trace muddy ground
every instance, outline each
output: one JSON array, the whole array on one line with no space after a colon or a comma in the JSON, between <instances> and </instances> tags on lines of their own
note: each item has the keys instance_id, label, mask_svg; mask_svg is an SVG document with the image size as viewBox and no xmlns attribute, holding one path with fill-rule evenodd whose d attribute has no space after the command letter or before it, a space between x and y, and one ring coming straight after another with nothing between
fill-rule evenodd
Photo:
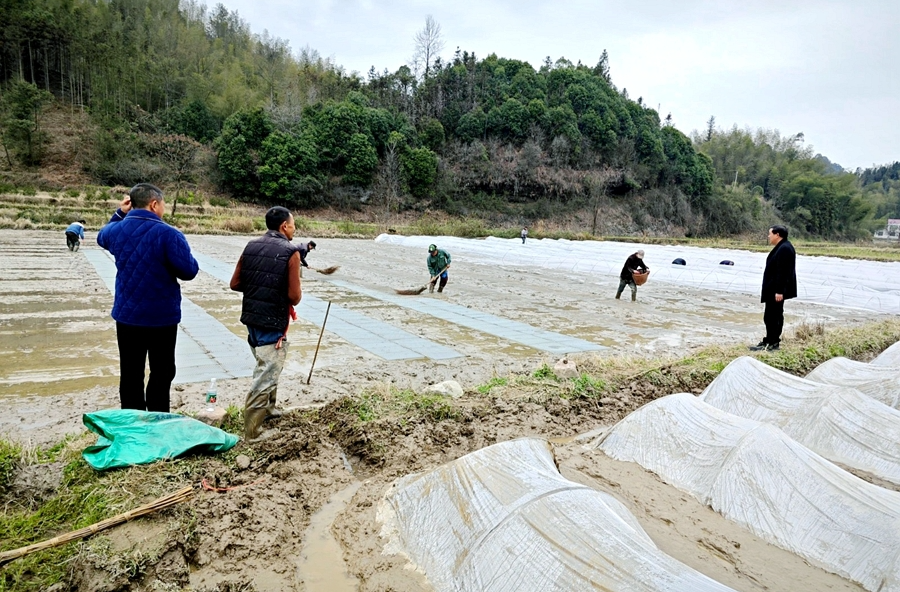
<instances>
[{"instance_id":1,"label":"muddy ground","mask_svg":"<svg viewBox=\"0 0 900 592\"><path fill-rule=\"evenodd\" d=\"M271 438L254 444L240 443L232 453L190 465L182 479L233 488L219 493L203 490L186 506L118 528L83 545L60 590L140 590L379 591L430 590L427 581L400 556L383 555L376 514L379 499L395 477L432 468L493 443L524 436L557 437L556 458L565 477L611 492L626 504L663 551L737 590L860 590L857 586L758 539L636 466L611 460L566 438L612 423L645 402L667 393L647 389L618 394L616 403L524 396L515 389L494 389L486 397L475 389L493 378L528 374L557 357L344 290L306 271L303 291L403 328L467 354L460 360L387 362L326 332L311 385L304 385L319 329L299 321L292 326L290 362L279 389L279 401L296 411L277 421ZM5 412L0 417L0 435L27 444L48 444L79 430L82 412L117 405L117 360L110 294L81 253L68 253L61 233L0 230L0 394ZM587 364L592 356L682 356L703 345L756 342L762 334L761 305L752 296L704 291L652 282L640 288L638 302L612 299L618 278L581 276L558 271L491 267L467 263L465 253L456 253L447 292L414 298L438 298L607 346L604 352L572 356ZM339 278L374 289L408 288L426 281L425 253L369 241L321 240L309 259L313 266L341 265ZM387 392L388 386L415 390L452 377L468 394L444 407L411 409L364 423L349 396L366 390ZM240 296L203 272L182 292L239 335ZM822 322L827 326L857 325L880 317L868 312L790 302L786 323ZM248 237L188 236L193 249L226 261L236 261ZM200 410L206 384L187 384L173 392L173 409L185 412ZM250 379L220 381L220 404L241 406ZM239 453L249 459L249 467L237 462Z\"/></svg>"}]
</instances>

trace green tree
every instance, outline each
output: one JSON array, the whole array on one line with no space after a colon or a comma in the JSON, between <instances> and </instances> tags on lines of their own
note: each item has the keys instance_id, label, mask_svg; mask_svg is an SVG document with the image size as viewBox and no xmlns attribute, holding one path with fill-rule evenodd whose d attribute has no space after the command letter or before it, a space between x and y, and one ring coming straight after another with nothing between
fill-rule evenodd
<instances>
[{"instance_id":1,"label":"green tree","mask_svg":"<svg viewBox=\"0 0 900 592\"><path fill-rule=\"evenodd\" d=\"M378 165L378 155L368 136L361 133L352 134L346 150L346 162L344 180L348 184L366 187L371 183L373 175Z\"/></svg>"},{"instance_id":2,"label":"green tree","mask_svg":"<svg viewBox=\"0 0 900 592\"><path fill-rule=\"evenodd\" d=\"M195 99L180 109L176 109L172 118L172 126L178 134L188 136L199 142L206 143L212 141L218 136L220 128L220 121L214 116L205 103Z\"/></svg>"},{"instance_id":3,"label":"green tree","mask_svg":"<svg viewBox=\"0 0 900 592\"><path fill-rule=\"evenodd\" d=\"M311 136L296 136L280 132L273 132L263 142L259 152L261 164L258 169L261 193L268 198L303 205L305 193L303 189L316 184L317 167L318 163L316 147Z\"/></svg>"},{"instance_id":4,"label":"green tree","mask_svg":"<svg viewBox=\"0 0 900 592\"><path fill-rule=\"evenodd\" d=\"M260 182L257 169L260 163L259 151L264 141L273 130L272 124L265 112L261 108L247 111L239 111L226 120L221 134L215 143L218 156L218 166L223 184L237 195L247 197L254 197L260 192Z\"/></svg>"},{"instance_id":5,"label":"green tree","mask_svg":"<svg viewBox=\"0 0 900 592\"><path fill-rule=\"evenodd\" d=\"M465 142L471 142L484 136L486 129L486 123L487 119L483 111L480 106L476 106L460 118L456 131L456 135Z\"/></svg>"},{"instance_id":6,"label":"green tree","mask_svg":"<svg viewBox=\"0 0 900 592\"><path fill-rule=\"evenodd\" d=\"M53 100L52 94L30 83L18 81L9 85L0 102L0 113L2 113L2 137L9 165L13 166L10 151L23 165L30 166L39 164L43 156L43 149L48 139L46 134L40 128L41 115L45 106Z\"/></svg>"},{"instance_id":7,"label":"green tree","mask_svg":"<svg viewBox=\"0 0 900 592\"><path fill-rule=\"evenodd\" d=\"M437 154L426 148L413 148L406 151L401 158L401 166L410 194L418 198L428 197L432 195L434 186L437 179L438 165Z\"/></svg>"},{"instance_id":8,"label":"green tree","mask_svg":"<svg viewBox=\"0 0 900 592\"><path fill-rule=\"evenodd\" d=\"M420 122L419 127L418 139L420 144L436 152L440 150L444 143L445 139L444 129L440 121L432 118L426 118Z\"/></svg>"}]
</instances>

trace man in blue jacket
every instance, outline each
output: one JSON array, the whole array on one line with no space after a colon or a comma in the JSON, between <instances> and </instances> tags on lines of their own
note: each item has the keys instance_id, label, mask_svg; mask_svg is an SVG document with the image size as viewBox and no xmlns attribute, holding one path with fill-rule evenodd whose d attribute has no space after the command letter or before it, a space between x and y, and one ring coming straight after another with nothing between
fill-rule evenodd
<instances>
[{"instance_id":1,"label":"man in blue jacket","mask_svg":"<svg viewBox=\"0 0 900 592\"><path fill-rule=\"evenodd\" d=\"M178 280L189 281L197 275L199 267L183 234L162 221L165 205L162 191L151 184L142 183L133 187L107 225L99 231L97 243L114 256L117 270L114 303L111 316L115 319L120 360L120 399L122 408L162 412L170 411L170 385L176 374L175 355L177 328L181 318L181 295ZM149 356L150 371L145 390L144 385L145 362Z\"/></svg>"},{"instance_id":2,"label":"man in blue jacket","mask_svg":"<svg viewBox=\"0 0 900 592\"><path fill-rule=\"evenodd\" d=\"M796 255L794 248L788 240L788 229L780 224L770 228L768 234L768 243L774 246L768 255L764 272L761 293L761 302L765 304L764 321L766 328L766 337L758 344L749 349L756 351L771 351L779 349L784 322L784 301L797 296L797 282L795 269Z\"/></svg>"}]
</instances>

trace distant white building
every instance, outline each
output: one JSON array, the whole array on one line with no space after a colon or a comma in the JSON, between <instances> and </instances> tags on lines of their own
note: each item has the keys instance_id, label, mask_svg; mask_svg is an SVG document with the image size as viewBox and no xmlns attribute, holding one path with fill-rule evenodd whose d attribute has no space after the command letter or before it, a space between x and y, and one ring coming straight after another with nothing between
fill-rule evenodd
<instances>
[{"instance_id":1,"label":"distant white building","mask_svg":"<svg viewBox=\"0 0 900 592\"><path fill-rule=\"evenodd\" d=\"M888 219L887 224L885 229L876 231L874 235L876 239L881 239L885 240L898 239L900 236L900 219Z\"/></svg>"}]
</instances>

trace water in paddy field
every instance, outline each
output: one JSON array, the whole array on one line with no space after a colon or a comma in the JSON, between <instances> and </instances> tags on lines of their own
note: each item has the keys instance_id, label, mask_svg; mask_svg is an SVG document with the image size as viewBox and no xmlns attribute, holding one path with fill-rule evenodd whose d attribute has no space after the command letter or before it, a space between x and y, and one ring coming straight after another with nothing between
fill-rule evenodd
<instances>
[{"instance_id":1,"label":"water in paddy field","mask_svg":"<svg viewBox=\"0 0 900 592\"><path fill-rule=\"evenodd\" d=\"M555 357L522 333L517 339L490 332L494 329L465 326L431 315L446 303L523 324L537 331L552 332L610 348L608 354L636 351L655 354L713 343L758 341L762 328L762 309L757 296L682 285L652 279L638 290L638 303L614 300L618 269L612 272L559 270L547 266L554 249L586 246L540 241L528 246L535 259L487 263L478 250L491 241L461 241L453 247L454 265L446 293L409 297L425 306L415 310L371 296L375 292L394 297L394 287L420 284L425 273L422 249L363 240L321 239L316 265L341 265L335 276L318 276L303 284L304 294L378 321L453 350L465 356L447 364L459 367ZM101 252L90 236L78 253L68 252L61 232L0 230L0 396L75 395L95 387L114 387L118 382L118 356L114 322L109 315L114 297L88 258ZM182 284L183 297L197 305L237 341L235 356L251 358L240 316L241 296L203 266L197 279ZM382 363L377 351L369 351L326 328L315 368L348 368L343 379L350 386L371 363ZM811 319L834 325L877 317L869 311L791 301L786 308L787 326ZM321 325L301 319L290 328L291 351L286 372L307 374ZM194 251L233 267L249 237L187 236ZM397 374L406 371L403 361L389 362ZM744 271L748 285L757 281L750 271ZM336 331L338 314L328 320Z\"/></svg>"}]
</instances>

